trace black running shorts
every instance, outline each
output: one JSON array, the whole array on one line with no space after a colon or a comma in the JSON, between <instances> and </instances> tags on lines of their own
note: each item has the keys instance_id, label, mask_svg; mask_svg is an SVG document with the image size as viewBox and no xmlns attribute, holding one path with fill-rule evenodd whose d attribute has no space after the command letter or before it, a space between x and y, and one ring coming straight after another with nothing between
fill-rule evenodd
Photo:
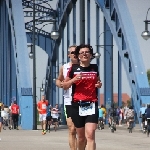
<instances>
[{"instance_id":1,"label":"black running shorts","mask_svg":"<svg viewBox=\"0 0 150 150\"><path fill-rule=\"evenodd\" d=\"M56 118L52 118L52 119L54 123L58 122L58 119Z\"/></svg>"},{"instance_id":2,"label":"black running shorts","mask_svg":"<svg viewBox=\"0 0 150 150\"><path fill-rule=\"evenodd\" d=\"M51 121L52 119L52 117L51 116L47 116L46 119L47 121Z\"/></svg>"},{"instance_id":3,"label":"black running shorts","mask_svg":"<svg viewBox=\"0 0 150 150\"><path fill-rule=\"evenodd\" d=\"M3 117L0 117L0 121L2 124L3 120Z\"/></svg>"},{"instance_id":4,"label":"black running shorts","mask_svg":"<svg viewBox=\"0 0 150 150\"><path fill-rule=\"evenodd\" d=\"M94 123L98 124L98 115L99 117L98 112L98 104L96 101L95 106L95 114L86 116L80 116L79 113L79 104L76 102L72 102L72 115L71 117L74 124L76 128L80 128L85 127L85 124L88 123Z\"/></svg>"},{"instance_id":5,"label":"black running shorts","mask_svg":"<svg viewBox=\"0 0 150 150\"><path fill-rule=\"evenodd\" d=\"M72 105L65 105L66 110L66 114L67 116L66 115L67 118L71 117L72 111Z\"/></svg>"}]
</instances>

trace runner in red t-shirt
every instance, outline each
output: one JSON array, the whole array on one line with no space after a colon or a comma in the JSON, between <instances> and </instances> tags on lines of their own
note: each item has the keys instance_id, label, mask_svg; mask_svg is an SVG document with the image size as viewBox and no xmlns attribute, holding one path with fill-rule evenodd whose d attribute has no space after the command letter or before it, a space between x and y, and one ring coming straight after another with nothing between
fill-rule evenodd
<instances>
[{"instance_id":1,"label":"runner in red t-shirt","mask_svg":"<svg viewBox=\"0 0 150 150\"><path fill-rule=\"evenodd\" d=\"M97 127L98 121L98 97L97 88L101 88L102 83L101 83L99 75L98 66L95 64L90 64L91 60L94 57L93 50L92 46L83 44L77 46L75 51L75 55L79 60L80 64L78 65L72 65L65 80L63 86L65 90L71 87L72 85L72 115L71 117L74 124L75 125L78 137L78 149L84 149L85 144L82 142L87 140L87 145L88 149L96 149L95 138L95 131Z\"/></svg>"},{"instance_id":2,"label":"runner in red t-shirt","mask_svg":"<svg viewBox=\"0 0 150 150\"><path fill-rule=\"evenodd\" d=\"M47 112L48 100L46 100L44 95L43 94L41 101L40 100L37 104L37 109L39 113L39 121L41 122L42 132L43 135L46 134L46 118Z\"/></svg>"},{"instance_id":3,"label":"runner in red t-shirt","mask_svg":"<svg viewBox=\"0 0 150 150\"><path fill-rule=\"evenodd\" d=\"M15 100L12 106L11 106L12 120L14 125L14 129L17 129L18 131L18 124L19 110L19 106L18 106L16 101Z\"/></svg>"}]
</instances>

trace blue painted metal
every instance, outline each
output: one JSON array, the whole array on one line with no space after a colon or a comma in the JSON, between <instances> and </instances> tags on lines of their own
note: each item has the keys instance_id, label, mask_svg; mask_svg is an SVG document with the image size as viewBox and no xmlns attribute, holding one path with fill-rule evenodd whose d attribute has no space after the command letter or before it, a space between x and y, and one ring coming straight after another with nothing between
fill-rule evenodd
<instances>
[{"instance_id":1,"label":"blue painted metal","mask_svg":"<svg viewBox=\"0 0 150 150\"><path fill-rule=\"evenodd\" d=\"M119 107L122 106L122 63L121 58L119 54L119 51L118 53L118 105Z\"/></svg>"},{"instance_id":2,"label":"blue painted metal","mask_svg":"<svg viewBox=\"0 0 150 150\"><path fill-rule=\"evenodd\" d=\"M120 1L116 0L105 0L107 1L101 0L97 0L97 2L101 8L108 23L110 28L118 47L119 53L124 64L125 68L132 91L132 97L137 115L139 121L140 121L139 116L139 110L142 102L143 103L149 103L150 101L150 95L146 96L142 96L140 92L140 88L149 88L148 80L141 55L140 49L136 36L132 22L132 19L127 8L127 5L125 0ZM129 55L128 56L128 57L125 56Z\"/></svg>"},{"instance_id":3,"label":"blue painted metal","mask_svg":"<svg viewBox=\"0 0 150 150\"><path fill-rule=\"evenodd\" d=\"M76 43L76 6L73 2L73 43Z\"/></svg>"},{"instance_id":4,"label":"blue painted metal","mask_svg":"<svg viewBox=\"0 0 150 150\"><path fill-rule=\"evenodd\" d=\"M7 35L8 40L6 41L10 41L8 47L10 47L11 51L6 52L6 56L4 55L4 47L8 45L4 44L2 40L0 42L2 42L0 51L2 53L1 66L1 68L4 68L5 63L4 58L8 55L9 55L11 64L10 68L8 67L7 66L8 70L1 69L5 71L7 72L1 72L1 86L3 87L3 86L6 82L4 82L4 75L9 74L10 74L10 77L5 76L10 83L10 85L7 81L8 84L10 89L8 89L8 87L5 88L1 88L1 98L3 94L3 96L7 96L6 99L6 103L7 101L10 105L10 100L12 96L16 97L21 109L21 124L23 129L31 129L32 127L32 115L28 116L30 114L32 114L32 98L31 96L27 96L28 94L26 96L21 94L21 88L31 88L31 80L29 76L28 77L29 71L29 66L28 57L27 44L25 32L23 13L21 2L21 0L15 0L17 1L10 0L6 0L7 8L6 10L6 6L2 6L2 0L0 6L4 9L0 11L3 16L8 10L8 14L5 16L10 18L7 24L10 24L9 29L9 33L8 31L9 36ZM50 40L49 37L43 36L43 32L42 35L40 33L39 37L44 42L37 42L37 45L40 45L43 49L47 49L46 50L49 55L49 60L53 58L57 56L55 54L51 56L51 49L56 50L55 46L55 42ZM52 101L53 98L53 106L55 103L55 91L55 86L53 82L50 82L49 86L48 84L48 89L52 89L50 88L53 87L53 91L49 90L52 94L48 95ZM4 37L4 25L4 20L2 20L6 17L1 17L1 25L3 28L1 28L1 37L7 38ZM56 73L54 72L56 64L53 64L53 68L51 73L54 75L49 74L49 80L52 81ZM71 1L70 1L65 0L62 7L62 12L64 12L63 9L66 9L67 3L71 3ZM52 66L50 62L48 66ZM29 122L27 125L27 117ZM5 1L3 1L3 4L5 4ZM5 65L9 66L9 63ZM7 94L8 91L9 97ZM28 37L28 41L30 41L29 39Z\"/></svg>"},{"instance_id":5,"label":"blue painted metal","mask_svg":"<svg viewBox=\"0 0 150 150\"><path fill-rule=\"evenodd\" d=\"M5 75L11 72L12 77L9 77L12 82L9 83L13 89L10 89L11 93L13 96L17 97L17 100L20 106L21 115L22 115L21 125L23 129L32 129L32 121L33 119L31 114L33 113L33 107L32 96L25 96L21 95L21 88L31 88L31 80L29 74L29 61L27 47L27 43L26 39L24 23L24 19L22 7L22 1L20 0L13 1L6 0L7 9L6 9L8 13L8 16L5 17L9 17L9 22L6 23L10 24L11 37L10 35L8 38L10 42L11 40L9 47L13 49L11 49L11 54L15 53L13 57L11 55L12 65L15 59L15 66L13 64L11 70L12 71L8 70L8 71ZM15 87L15 83L17 77L17 85L15 89L14 85ZM9 49L10 48L6 47L5 51L9 51ZM7 101L10 101L10 97L8 97ZM16 65L16 69L14 73L14 71ZM15 72L16 76L14 74ZM15 95L12 94L17 94ZM17 88L17 92L16 90Z\"/></svg>"},{"instance_id":6,"label":"blue painted metal","mask_svg":"<svg viewBox=\"0 0 150 150\"><path fill-rule=\"evenodd\" d=\"M53 80L54 79L56 78L56 63L54 62L52 62L52 80L51 81L53 81L52 84L52 97L51 102L52 100L52 105L55 106L56 102L56 86L54 81Z\"/></svg>"},{"instance_id":7,"label":"blue painted metal","mask_svg":"<svg viewBox=\"0 0 150 150\"><path fill-rule=\"evenodd\" d=\"M106 46L109 45L113 45L113 38L109 27L105 19L104 22L104 67L105 65L104 70L104 103L107 109L109 109L111 105L113 102L113 46Z\"/></svg>"},{"instance_id":8,"label":"blue painted metal","mask_svg":"<svg viewBox=\"0 0 150 150\"><path fill-rule=\"evenodd\" d=\"M35 3L36 4L41 4L46 3L50 1L53 1L51 0L36 0ZM22 0L23 3L28 1L26 0ZM24 9L28 6L24 5L23 8Z\"/></svg>"},{"instance_id":9,"label":"blue painted metal","mask_svg":"<svg viewBox=\"0 0 150 150\"><path fill-rule=\"evenodd\" d=\"M60 35L59 39L55 41L53 41L52 48L53 52L52 50L52 56L51 54L52 58L51 56L51 61L55 61L56 59L56 54L55 43L59 41L60 43L60 40L62 37L61 33L62 27L65 22L64 19L65 21L65 17L66 13L70 13L71 9L72 10L74 3L75 5L76 0L65 0L64 5L61 0L59 0L57 4L56 13L58 14L57 18L58 24L57 22L57 27L59 31ZM73 42L75 43L75 38Z\"/></svg>"}]
</instances>

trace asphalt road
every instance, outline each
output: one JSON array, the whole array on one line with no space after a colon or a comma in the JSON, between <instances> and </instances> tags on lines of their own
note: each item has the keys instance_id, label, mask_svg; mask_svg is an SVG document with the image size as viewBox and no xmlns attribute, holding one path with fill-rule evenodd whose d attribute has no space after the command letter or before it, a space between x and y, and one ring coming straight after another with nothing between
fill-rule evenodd
<instances>
[{"instance_id":1,"label":"asphalt road","mask_svg":"<svg viewBox=\"0 0 150 150\"><path fill-rule=\"evenodd\" d=\"M29 130L20 130L3 130L0 134L1 141L0 142L0 150L69 150L68 139L68 131L66 126L62 126L55 132L52 128L51 132L44 135L41 134L41 130L35 130L37 131ZM148 137L136 128L133 131L133 133L128 133L128 130L124 127L119 127L115 133L111 133L109 129L107 128L104 130L96 130L96 136L97 150L145 150L149 150L150 148L150 137Z\"/></svg>"}]
</instances>

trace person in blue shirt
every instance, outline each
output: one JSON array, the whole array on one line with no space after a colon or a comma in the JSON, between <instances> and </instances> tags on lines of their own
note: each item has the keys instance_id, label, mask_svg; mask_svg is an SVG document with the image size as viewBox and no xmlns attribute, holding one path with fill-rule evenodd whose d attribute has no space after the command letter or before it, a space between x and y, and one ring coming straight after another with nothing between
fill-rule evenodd
<instances>
[{"instance_id":1,"label":"person in blue shirt","mask_svg":"<svg viewBox=\"0 0 150 150\"><path fill-rule=\"evenodd\" d=\"M142 107L140 109L140 115L142 119L141 122L141 126L143 130L144 127L143 126L145 123L145 115L146 105L144 104L142 104Z\"/></svg>"},{"instance_id":2,"label":"person in blue shirt","mask_svg":"<svg viewBox=\"0 0 150 150\"><path fill-rule=\"evenodd\" d=\"M147 104L147 109L145 111L145 118L147 122L147 129L150 133L150 104Z\"/></svg>"},{"instance_id":3,"label":"person in blue shirt","mask_svg":"<svg viewBox=\"0 0 150 150\"><path fill-rule=\"evenodd\" d=\"M147 104L147 109L145 111L145 116L146 120L148 118L150 118L150 104Z\"/></svg>"},{"instance_id":4,"label":"person in blue shirt","mask_svg":"<svg viewBox=\"0 0 150 150\"><path fill-rule=\"evenodd\" d=\"M49 130L50 133L50 127L52 118L51 115L51 110L52 108L50 104L47 111L46 122L46 126L47 132Z\"/></svg>"},{"instance_id":5,"label":"person in blue shirt","mask_svg":"<svg viewBox=\"0 0 150 150\"><path fill-rule=\"evenodd\" d=\"M98 124L98 128L100 131L100 128L103 129L100 127L101 121L104 126L103 120L104 112L101 108L100 106L99 111L99 115Z\"/></svg>"}]
</instances>

